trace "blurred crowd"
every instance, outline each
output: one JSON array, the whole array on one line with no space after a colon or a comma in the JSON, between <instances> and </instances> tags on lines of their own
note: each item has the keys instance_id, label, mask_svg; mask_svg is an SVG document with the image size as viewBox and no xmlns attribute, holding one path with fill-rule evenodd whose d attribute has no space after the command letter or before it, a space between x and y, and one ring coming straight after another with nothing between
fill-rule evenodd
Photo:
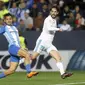
<instances>
[{"instance_id":1,"label":"blurred crowd","mask_svg":"<svg viewBox=\"0 0 85 85\"><path fill-rule=\"evenodd\" d=\"M78 2L80 3L81 0L78 1L74 0L0 0L0 25L1 27L4 23L2 22L4 21L3 18L4 14L9 13L11 13L14 17L13 21L13 25L15 25L20 32L29 31L33 31L33 30L37 31L41 31L43 26L43 22L45 18L49 15L49 12L51 5L57 5L59 7L60 11L58 18L57 17L58 23L57 22L59 28L60 26L60 28L65 30L66 31L80 30L84 30L85 28L85 11L83 7L82 9L82 5L77 3ZM85 2L82 2L83 6L84 5Z\"/></svg>"}]
</instances>

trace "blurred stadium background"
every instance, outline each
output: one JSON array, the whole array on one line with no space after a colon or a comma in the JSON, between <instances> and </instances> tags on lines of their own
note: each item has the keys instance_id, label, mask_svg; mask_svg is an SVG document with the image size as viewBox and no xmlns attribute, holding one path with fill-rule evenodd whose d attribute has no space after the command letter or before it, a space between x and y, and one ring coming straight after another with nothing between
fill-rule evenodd
<instances>
[{"instance_id":1,"label":"blurred stadium background","mask_svg":"<svg viewBox=\"0 0 85 85\"><path fill-rule=\"evenodd\" d=\"M32 51L35 46L36 40L40 34L42 30L43 20L47 17L49 13L49 9L52 4L58 5L62 11L60 11L59 20L59 21L58 25L60 26L63 24L62 21L65 20L67 21L67 24L69 24L71 28L71 31L67 30L63 32L56 32L55 38L53 42L54 45L56 46L60 53L61 54L64 66L65 69L73 72L74 74L72 77L62 80L58 71L57 67L56 67L54 59L50 58L52 57L50 56L44 52L41 53L40 57L39 57L33 61L32 60L31 66L33 71L38 71L40 72L39 75L29 79L27 78L26 77L25 69L23 63L21 63L18 67L16 71L17 72L12 75L8 76L7 78L3 79L0 80L0 85L29 85L27 84L32 85L85 85L85 77L84 79L85 73L85 29L84 31L85 27L85 0L34 0L34 2L31 1L33 0L0 0L0 25L1 27L4 23L3 22L3 16L4 14L9 12L14 15L15 21L14 20L14 24L18 29L19 31L26 40L26 45L30 52L32 52ZM8 47L7 46L8 44L6 40L3 35L0 35L0 71L4 71L4 70L9 68L9 54L7 50ZM31 18L30 20L31 22L25 20L24 17L24 12L28 13L28 14ZM73 19L69 21L69 17L70 13L72 13L74 18ZM77 16L78 12L81 16L82 17ZM81 23L78 23L78 20L81 20ZM30 2L32 4L29 6ZM75 10L78 9L78 11ZM79 8L76 8L77 7ZM67 10L69 11L66 11ZM20 15L21 14L23 15ZM19 20L16 20L17 19ZM26 23L27 22L29 23Z\"/></svg>"}]
</instances>

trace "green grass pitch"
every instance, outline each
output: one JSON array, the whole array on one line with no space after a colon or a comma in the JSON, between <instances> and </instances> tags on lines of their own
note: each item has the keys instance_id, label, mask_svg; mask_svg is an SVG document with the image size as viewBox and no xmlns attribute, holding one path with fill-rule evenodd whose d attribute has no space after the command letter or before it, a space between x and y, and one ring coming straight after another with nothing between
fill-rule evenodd
<instances>
[{"instance_id":1,"label":"green grass pitch","mask_svg":"<svg viewBox=\"0 0 85 85\"><path fill-rule=\"evenodd\" d=\"M83 71L73 71L74 75L71 77L65 79L61 79L59 72L40 72L38 75L31 78L27 78L26 75L26 73L24 72L16 72L13 74L5 78L1 79L0 80L0 85L85 85L85 72Z\"/></svg>"}]
</instances>

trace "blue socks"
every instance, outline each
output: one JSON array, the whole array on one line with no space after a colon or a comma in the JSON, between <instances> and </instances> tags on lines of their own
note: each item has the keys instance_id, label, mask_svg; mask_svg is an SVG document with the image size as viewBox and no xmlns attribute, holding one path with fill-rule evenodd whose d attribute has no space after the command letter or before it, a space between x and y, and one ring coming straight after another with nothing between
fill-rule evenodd
<instances>
[{"instance_id":1,"label":"blue socks","mask_svg":"<svg viewBox=\"0 0 85 85\"><path fill-rule=\"evenodd\" d=\"M2 72L1 74L0 72L0 78L3 78L7 76Z\"/></svg>"},{"instance_id":2,"label":"blue socks","mask_svg":"<svg viewBox=\"0 0 85 85\"><path fill-rule=\"evenodd\" d=\"M29 64L25 65L25 66L27 73L30 73L31 71L31 66L32 65Z\"/></svg>"}]
</instances>

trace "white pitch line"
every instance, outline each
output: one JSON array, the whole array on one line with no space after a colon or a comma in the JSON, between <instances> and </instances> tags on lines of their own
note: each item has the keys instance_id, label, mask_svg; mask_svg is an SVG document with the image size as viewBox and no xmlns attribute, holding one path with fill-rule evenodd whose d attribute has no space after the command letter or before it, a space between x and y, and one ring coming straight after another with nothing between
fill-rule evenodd
<instances>
[{"instance_id":1,"label":"white pitch line","mask_svg":"<svg viewBox=\"0 0 85 85\"><path fill-rule=\"evenodd\" d=\"M81 84L85 84L85 82L76 82L74 83L70 83L58 84L49 84L52 85L72 85Z\"/></svg>"}]
</instances>

